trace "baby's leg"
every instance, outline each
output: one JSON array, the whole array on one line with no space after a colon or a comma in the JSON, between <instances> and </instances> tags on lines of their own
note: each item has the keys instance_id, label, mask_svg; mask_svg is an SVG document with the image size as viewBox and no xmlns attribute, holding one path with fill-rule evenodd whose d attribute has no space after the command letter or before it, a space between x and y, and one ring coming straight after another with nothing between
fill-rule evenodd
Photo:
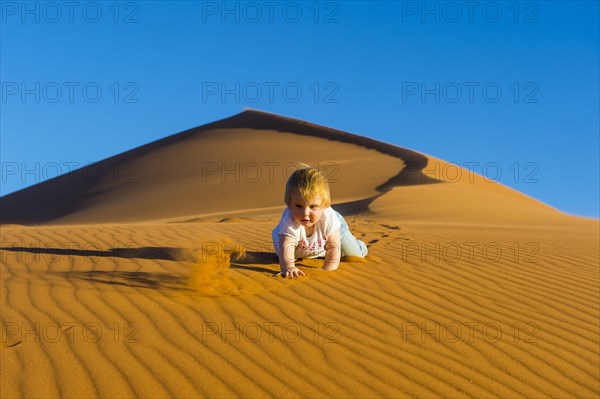
<instances>
[{"instance_id":1,"label":"baby's leg","mask_svg":"<svg viewBox=\"0 0 600 399\"><path fill-rule=\"evenodd\" d=\"M368 251L366 244L352 235L346 222L342 215L335 211L336 214L341 223L340 232L341 256L344 257L349 256L353 256L363 258L367 255Z\"/></svg>"}]
</instances>

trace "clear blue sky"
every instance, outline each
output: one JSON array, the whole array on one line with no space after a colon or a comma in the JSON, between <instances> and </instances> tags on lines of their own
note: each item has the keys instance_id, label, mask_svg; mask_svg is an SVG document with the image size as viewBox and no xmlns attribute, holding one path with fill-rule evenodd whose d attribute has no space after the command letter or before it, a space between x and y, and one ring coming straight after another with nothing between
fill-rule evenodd
<instances>
[{"instance_id":1,"label":"clear blue sky","mask_svg":"<svg viewBox=\"0 0 600 399\"><path fill-rule=\"evenodd\" d=\"M356 133L433 155L479 172L571 214L599 217L599 18L599 1L354 2L204 2L116 1L43 2L1 1L1 127L2 196L70 170L178 132L238 113L246 106L277 113Z\"/></svg>"}]
</instances>

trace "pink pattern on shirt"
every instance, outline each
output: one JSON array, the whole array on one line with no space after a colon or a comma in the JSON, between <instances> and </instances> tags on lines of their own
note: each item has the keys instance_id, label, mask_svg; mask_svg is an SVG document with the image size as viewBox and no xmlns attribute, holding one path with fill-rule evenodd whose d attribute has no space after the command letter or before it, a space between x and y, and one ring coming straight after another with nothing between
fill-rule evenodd
<instances>
[{"instance_id":1,"label":"pink pattern on shirt","mask_svg":"<svg viewBox=\"0 0 600 399\"><path fill-rule=\"evenodd\" d=\"M322 252L325 248L326 243L327 241L327 237L323 237L323 238L316 241L309 245L307 241L303 239L298 242L298 246L302 248L307 250L312 253L318 253Z\"/></svg>"}]
</instances>

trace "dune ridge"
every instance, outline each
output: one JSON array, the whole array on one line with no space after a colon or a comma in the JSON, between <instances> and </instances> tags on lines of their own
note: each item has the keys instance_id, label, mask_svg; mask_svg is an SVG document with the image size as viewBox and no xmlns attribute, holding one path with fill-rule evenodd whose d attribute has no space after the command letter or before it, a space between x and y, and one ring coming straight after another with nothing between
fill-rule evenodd
<instances>
[{"instance_id":1,"label":"dune ridge","mask_svg":"<svg viewBox=\"0 0 600 399\"><path fill-rule=\"evenodd\" d=\"M231 117L167 137L0 198L0 223L5 224L40 225L47 224L82 224L114 222L120 223L173 218L216 212L222 213L281 206L281 186L299 161L313 163L334 181L353 182L356 186L332 183L336 192L335 203L344 213L357 213L367 211L373 202L387 203L390 197L396 210L411 206L409 192L418 191L416 203L424 199L436 201L431 205L447 214L450 207L453 215L458 215L462 199L472 197L450 194L460 200L456 203L444 204L429 185L433 183L447 183L443 189L474 190L475 198L481 194L504 195L515 203L494 212L507 220L520 220L521 214L512 215L516 209L527 209L529 213L541 213L539 220L544 221L560 212L538 201L498 183L487 181L476 173L460 168L461 178L450 183L447 178L428 172L428 168L445 167L448 163L420 153L356 135L285 117L252 110L248 110ZM397 201L393 192L395 188L402 188L403 201ZM467 207L462 215L482 216ZM310 154L310 159L299 159L303 153ZM255 190L263 192L263 196L252 195ZM241 198L245 203L242 209L237 203Z\"/></svg>"}]
</instances>

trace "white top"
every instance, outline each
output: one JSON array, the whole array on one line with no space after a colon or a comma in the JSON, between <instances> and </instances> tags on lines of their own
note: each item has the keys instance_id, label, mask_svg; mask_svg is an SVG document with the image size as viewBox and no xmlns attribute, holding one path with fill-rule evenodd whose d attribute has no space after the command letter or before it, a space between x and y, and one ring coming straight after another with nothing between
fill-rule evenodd
<instances>
[{"instance_id":1,"label":"white top","mask_svg":"<svg viewBox=\"0 0 600 399\"><path fill-rule=\"evenodd\" d=\"M308 258L322 257L325 256L325 246L329 236L336 231L340 229L341 224L334 210L330 206L324 210L320 219L314 226L314 231L311 236L307 236L305 227L294 220L288 208L287 207L283 213L280 221L273 231L273 236L275 248L277 255L281 257L279 246L279 235L285 235L293 238L296 244L295 253L295 258L303 257Z\"/></svg>"}]
</instances>

